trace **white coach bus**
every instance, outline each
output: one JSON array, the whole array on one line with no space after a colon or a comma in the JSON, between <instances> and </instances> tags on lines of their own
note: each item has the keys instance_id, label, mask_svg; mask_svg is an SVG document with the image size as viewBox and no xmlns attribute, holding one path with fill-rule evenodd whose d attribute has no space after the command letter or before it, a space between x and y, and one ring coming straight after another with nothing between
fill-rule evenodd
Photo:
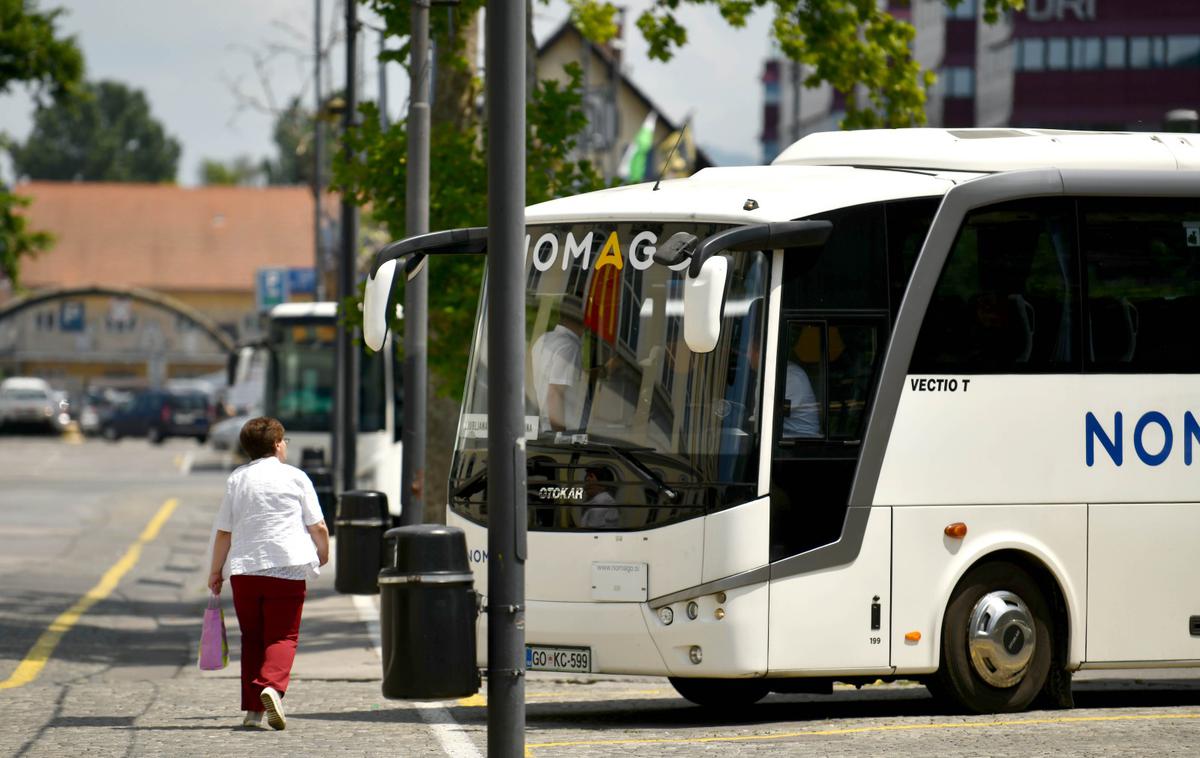
<instances>
[{"instance_id":1,"label":"white coach bus","mask_svg":"<svg viewBox=\"0 0 1200 758\"><path fill-rule=\"evenodd\" d=\"M336 382L335 345L338 323L336 302L300 302L275 305L269 313L265 345L269 355L263 397L264 414L280 419L291 441L288 447L288 462L299 467L305 450L319 451L327 467L333 464L330 446ZM351 347L360 351L359 411L356 440L356 488L383 492L387 496L389 511L395 516L400 514L402 376L388 337L386 350L367 352L357 345Z\"/></svg>"},{"instance_id":2,"label":"white coach bus","mask_svg":"<svg viewBox=\"0 0 1200 758\"><path fill-rule=\"evenodd\" d=\"M1083 668L1200 666L1200 462L1192 469L1200 438L1200 154L1194 135L927 129L814 134L792 145L768 167L705 169L687 179L619 188L549 202L528 208L526 381L528 482L527 667L562 671L665 675L682 695L696 703L729 706L754 702L769 692L821 691L834 682L916 679L965 710L994 712L1070 704L1070 673ZM486 316L480 315L450 481L449 523L465 530L480 592L487 593ZM395 263L383 263L369 290L390 289Z\"/></svg>"}]
</instances>

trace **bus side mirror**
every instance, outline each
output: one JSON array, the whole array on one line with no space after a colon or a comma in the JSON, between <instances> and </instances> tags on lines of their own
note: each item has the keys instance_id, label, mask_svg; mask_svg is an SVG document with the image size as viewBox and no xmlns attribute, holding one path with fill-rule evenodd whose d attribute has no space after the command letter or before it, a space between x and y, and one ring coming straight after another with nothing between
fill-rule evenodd
<instances>
[{"instance_id":1,"label":"bus side mirror","mask_svg":"<svg viewBox=\"0 0 1200 758\"><path fill-rule=\"evenodd\" d=\"M716 347L721 333L722 313L728 276L728 258L715 256L705 261L697 277L684 277L683 309L685 342L690 350L697 353L709 353Z\"/></svg>"},{"instance_id":2,"label":"bus side mirror","mask_svg":"<svg viewBox=\"0 0 1200 758\"><path fill-rule=\"evenodd\" d=\"M239 361L239 353L236 349L227 356L226 369L226 383L227 387L233 387L236 382L237 376L237 372Z\"/></svg>"},{"instance_id":3,"label":"bus side mirror","mask_svg":"<svg viewBox=\"0 0 1200 758\"><path fill-rule=\"evenodd\" d=\"M388 330L388 304L391 295L397 260L391 259L381 264L376 272L368 277L365 290L363 309L363 336L365 343L376 352L382 349Z\"/></svg>"}]
</instances>

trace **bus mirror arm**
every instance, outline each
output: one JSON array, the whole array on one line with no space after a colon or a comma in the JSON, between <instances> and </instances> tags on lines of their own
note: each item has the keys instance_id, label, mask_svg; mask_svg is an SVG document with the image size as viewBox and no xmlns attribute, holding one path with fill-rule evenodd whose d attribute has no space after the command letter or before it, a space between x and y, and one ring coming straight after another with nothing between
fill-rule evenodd
<instances>
[{"instance_id":1,"label":"bus mirror arm","mask_svg":"<svg viewBox=\"0 0 1200 758\"><path fill-rule=\"evenodd\" d=\"M428 233L393 242L380 249L375 258L371 273L376 273L385 262L413 257L417 259L416 263L405 263L409 272L419 264L419 260L430 255L465 254L485 254L487 246L487 227L469 227Z\"/></svg>"},{"instance_id":2,"label":"bus mirror arm","mask_svg":"<svg viewBox=\"0 0 1200 758\"><path fill-rule=\"evenodd\" d=\"M377 253L367 280L363 306L363 341L373 350L380 351L386 338L391 315L394 311L394 290L396 267L401 260L405 263L405 277L411 276L427 255L485 254L487 246L487 227L471 227L435 232L411 237L388 244Z\"/></svg>"},{"instance_id":3,"label":"bus mirror arm","mask_svg":"<svg viewBox=\"0 0 1200 758\"><path fill-rule=\"evenodd\" d=\"M719 232L705 239L694 249L683 286L683 325L684 341L693 353L710 353L719 342L722 328L722 318L729 277L729 260L719 254L728 250L735 251L771 250L785 248L813 247L823 245L832 230L832 224L827 221L789 221L736 227Z\"/></svg>"},{"instance_id":4,"label":"bus mirror arm","mask_svg":"<svg viewBox=\"0 0 1200 758\"><path fill-rule=\"evenodd\" d=\"M705 262L712 257L728 250L737 251L770 250L784 248L815 247L823 245L832 231L832 223L828 221L801 220L797 221L778 222L734 227L717 233L705 239L695 248L688 271L689 278L695 279L699 276Z\"/></svg>"}]
</instances>

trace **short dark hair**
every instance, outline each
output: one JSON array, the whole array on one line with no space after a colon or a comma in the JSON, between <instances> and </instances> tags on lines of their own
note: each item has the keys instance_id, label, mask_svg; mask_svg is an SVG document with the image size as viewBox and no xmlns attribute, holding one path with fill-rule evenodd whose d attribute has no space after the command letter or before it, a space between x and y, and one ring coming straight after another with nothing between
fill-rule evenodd
<instances>
[{"instance_id":1,"label":"short dark hair","mask_svg":"<svg viewBox=\"0 0 1200 758\"><path fill-rule=\"evenodd\" d=\"M277 419L269 417L257 417L246 422L241 429L239 440L243 450L252 461L257 459L274 455L276 447L284 438L284 429L281 423Z\"/></svg>"},{"instance_id":2,"label":"short dark hair","mask_svg":"<svg viewBox=\"0 0 1200 758\"><path fill-rule=\"evenodd\" d=\"M611 482L615 481L615 476L611 469L605 466L590 466L586 468L585 476L587 472L591 474L600 482Z\"/></svg>"}]
</instances>

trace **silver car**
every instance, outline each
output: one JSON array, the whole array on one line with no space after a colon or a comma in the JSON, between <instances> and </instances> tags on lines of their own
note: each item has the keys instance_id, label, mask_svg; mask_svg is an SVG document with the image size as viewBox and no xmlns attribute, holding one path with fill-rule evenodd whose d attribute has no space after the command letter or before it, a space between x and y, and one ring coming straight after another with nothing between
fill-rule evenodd
<instances>
[{"instance_id":1,"label":"silver car","mask_svg":"<svg viewBox=\"0 0 1200 758\"><path fill-rule=\"evenodd\" d=\"M69 415L60 398L45 380L31 377L13 377L0 382L0 425L23 425L47 427L54 431L62 431L70 424Z\"/></svg>"}]
</instances>

